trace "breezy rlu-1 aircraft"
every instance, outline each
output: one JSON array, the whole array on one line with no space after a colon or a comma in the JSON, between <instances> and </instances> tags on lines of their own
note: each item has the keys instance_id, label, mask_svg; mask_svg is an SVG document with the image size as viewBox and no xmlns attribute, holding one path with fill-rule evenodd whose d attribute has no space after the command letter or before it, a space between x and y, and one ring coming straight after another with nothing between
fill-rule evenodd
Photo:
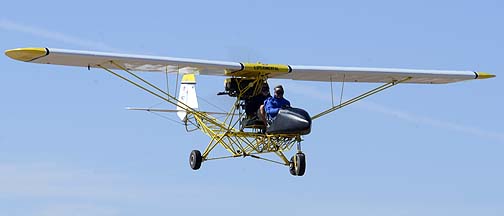
<instances>
[{"instance_id":1,"label":"breezy rlu-1 aircraft","mask_svg":"<svg viewBox=\"0 0 504 216\"><path fill-rule=\"evenodd\" d=\"M175 106L175 110L136 108L129 109L157 112L176 112L188 130L198 129L210 137L210 141L202 153L198 150L192 150L189 159L191 169L198 170L204 161L235 157L252 157L288 166L291 174L297 176L304 176L306 165L305 155L301 150L302 136L310 134L312 121L334 111L386 89L401 83L430 84L440 84L479 79L492 78L496 75L473 71L433 70L403 69L291 65L279 64L245 63L140 55L135 55L47 48L19 48L5 51L6 55L16 60L33 63L78 66L88 68L100 68L161 99ZM288 107L281 108L274 120L269 118L267 125L255 112L259 105L252 102L253 98L260 95L263 88L267 86L269 78L327 82L344 82L381 83L378 87L334 106L324 111L311 116L304 109ZM225 91L220 93L237 99L223 121L213 116L223 113L199 111L195 87L196 82L195 75L225 76ZM139 76L136 72L152 72L177 73L182 75L179 97L175 96ZM230 154L222 156L211 156L212 151L218 146L223 147ZM279 157L280 161L273 160L260 156L266 153L273 153ZM284 154L295 146L297 151L290 159Z\"/></svg>"}]
</instances>

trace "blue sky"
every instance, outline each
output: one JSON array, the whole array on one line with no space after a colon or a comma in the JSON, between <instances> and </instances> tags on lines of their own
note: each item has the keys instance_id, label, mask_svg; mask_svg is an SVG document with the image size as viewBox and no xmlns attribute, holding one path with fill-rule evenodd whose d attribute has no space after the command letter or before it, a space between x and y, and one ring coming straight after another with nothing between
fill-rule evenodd
<instances>
[{"instance_id":1,"label":"blue sky","mask_svg":"<svg viewBox=\"0 0 504 216\"><path fill-rule=\"evenodd\" d=\"M0 11L0 49L32 46L119 52L221 60L314 65L476 70L497 74L498 78L443 85L400 85L314 122L312 133L305 137L303 148L307 156L307 174L300 178L292 177L284 167L250 159L235 159L205 163L198 172L190 170L187 160L190 150L204 148L209 139L198 132L187 134L183 127L152 114L123 110L128 106L151 106L160 103L157 99L100 70L22 63L0 56L1 79L0 96L0 211L4 215L121 215L200 214L217 215L237 213L244 215L270 214L411 215L504 215L504 175L502 171L504 146L503 109L503 83L501 79L504 30L502 26L504 4L498 1L264 1L106 2L90 0L77 2L63 1L4 2ZM283 84L292 104L315 114L330 106L330 85L325 83L272 80L270 84ZM222 77L198 77L197 92L205 99L220 102L223 109L231 104L233 100L214 94L222 89ZM348 98L374 86L367 84L346 84L344 97ZM147 73L149 78L163 85L164 76ZM335 84L335 93L339 94L339 84ZM203 107L212 107L201 101Z\"/></svg>"}]
</instances>

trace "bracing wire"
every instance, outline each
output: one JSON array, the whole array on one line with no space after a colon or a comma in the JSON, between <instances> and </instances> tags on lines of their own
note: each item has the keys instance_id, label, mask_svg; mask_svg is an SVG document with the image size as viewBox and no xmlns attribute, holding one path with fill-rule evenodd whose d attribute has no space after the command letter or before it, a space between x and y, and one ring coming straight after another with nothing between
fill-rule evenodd
<instances>
[{"instance_id":1,"label":"bracing wire","mask_svg":"<svg viewBox=\"0 0 504 216\"><path fill-rule=\"evenodd\" d=\"M332 106L334 106L334 98L333 91L333 87L332 74L330 77L330 83L331 97Z\"/></svg>"},{"instance_id":2,"label":"bracing wire","mask_svg":"<svg viewBox=\"0 0 504 216\"><path fill-rule=\"evenodd\" d=\"M344 90L345 80L345 74L343 74L343 79L341 91L340 98L340 106L342 103Z\"/></svg>"},{"instance_id":3,"label":"bracing wire","mask_svg":"<svg viewBox=\"0 0 504 216\"><path fill-rule=\"evenodd\" d=\"M178 98L178 93L177 88L178 90L179 77L180 69L178 65L177 66L177 71L176 82L176 86L174 92L175 90L175 98Z\"/></svg>"},{"instance_id":4,"label":"bracing wire","mask_svg":"<svg viewBox=\"0 0 504 216\"><path fill-rule=\"evenodd\" d=\"M198 99L200 99L210 105L217 109L218 109L223 112L227 112L226 110L218 106L203 98L204 97L197 96Z\"/></svg>"},{"instance_id":5,"label":"bracing wire","mask_svg":"<svg viewBox=\"0 0 504 216\"><path fill-rule=\"evenodd\" d=\"M165 71L166 85L167 90L165 91L169 93L169 81L168 77L169 79L168 74L168 66L166 66Z\"/></svg>"},{"instance_id":6,"label":"bracing wire","mask_svg":"<svg viewBox=\"0 0 504 216\"><path fill-rule=\"evenodd\" d=\"M150 113L157 116L162 118L173 122L181 125L185 125L179 121L173 119L166 116L160 114L156 112L153 112L149 111L149 113Z\"/></svg>"}]
</instances>

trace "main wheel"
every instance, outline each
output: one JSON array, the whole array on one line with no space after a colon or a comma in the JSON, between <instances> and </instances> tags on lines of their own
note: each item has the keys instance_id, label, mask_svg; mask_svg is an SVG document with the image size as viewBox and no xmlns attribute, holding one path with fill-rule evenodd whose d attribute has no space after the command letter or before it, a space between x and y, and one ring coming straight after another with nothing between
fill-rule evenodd
<instances>
[{"instance_id":1,"label":"main wheel","mask_svg":"<svg viewBox=\"0 0 504 216\"><path fill-rule=\"evenodd\" d=\"M294 161L294 156L292 156L290 160L289 169L290 174L294 176L296 176L295 166Z\"/></svg>"},{"instance_id":2,"label":"main wheel","mask_svg":"<svg viewBox=\"0 0 504 216\"><path fill-rule=\"evenodd\" d=\"M295 161L294 166L294 171L297 176L303 176L305 172L306 167L306 163L305 154L303 153L297 153L294 158Z\"/></svg>"},{"instance_id":3,"label":"main wheel","mask_svg":"<svg viewBox=\"0 0 504 216\"><path fill-rule=\"evenodd\" d=\"M190 165L193 170L197 170L201 167L202 159L201 152L197 150L193 150L190 155L189 161L190 163Z\"/></svg>"}]
</instances>

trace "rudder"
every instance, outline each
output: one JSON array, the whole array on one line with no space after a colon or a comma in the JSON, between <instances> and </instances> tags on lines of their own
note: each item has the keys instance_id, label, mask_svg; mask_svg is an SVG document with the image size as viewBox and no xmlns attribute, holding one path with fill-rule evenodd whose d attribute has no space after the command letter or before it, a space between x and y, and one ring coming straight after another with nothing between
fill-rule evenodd
<instances>
[{"instance_id":1,"label":"rudder","mask_svg":"<svg viewBox=\"0 0 504 216\"><path fill-rule=\"evenodd\" d=\"M196 83L195 76L194 74L184 74L182 78L179 94L178 98L179 102L178 101L176 109L180 111L177 112L178 117L183 121L185 121L187 117L187 112L182 108L187 106L191 108L196 109L198 108L198 104L196 92L195 87Z\"/></svg>"}]
</instances>

